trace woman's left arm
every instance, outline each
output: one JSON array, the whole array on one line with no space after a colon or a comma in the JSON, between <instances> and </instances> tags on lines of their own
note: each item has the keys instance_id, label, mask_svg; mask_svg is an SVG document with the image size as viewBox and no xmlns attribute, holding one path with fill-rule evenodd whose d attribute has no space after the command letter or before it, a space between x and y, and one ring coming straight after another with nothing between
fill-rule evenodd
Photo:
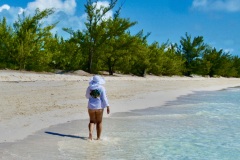
<instances>
[{"instance_id":1,"label":"woman's left arm","mask_svg":"<svg viewBox=\"0 0 240 160\"><path fill-rule=\"evenodd\" d=\"M103 103L104 108L107 107L109 107L108 99L107 96L106 91L104 87L102 87L101 91L102 89L101 98L101 99Z\"/></svg>"}]
</instances>

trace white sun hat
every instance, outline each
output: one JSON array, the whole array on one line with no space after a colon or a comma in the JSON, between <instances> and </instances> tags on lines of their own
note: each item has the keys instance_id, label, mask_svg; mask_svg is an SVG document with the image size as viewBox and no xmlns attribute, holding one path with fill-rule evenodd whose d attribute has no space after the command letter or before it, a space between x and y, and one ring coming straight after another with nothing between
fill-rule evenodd
<instances>
[{"instance_id":1,"label":"white sun hat","mask_svg":"<svg viewBox=\"0 0 240 160\"><path fill-rule=\"evenodd\" d=\"M104 78L98 75L94 75L96 76L93 76L90 80L89 84L105 84L105 82Z\"/></svg>"}]
</instances>

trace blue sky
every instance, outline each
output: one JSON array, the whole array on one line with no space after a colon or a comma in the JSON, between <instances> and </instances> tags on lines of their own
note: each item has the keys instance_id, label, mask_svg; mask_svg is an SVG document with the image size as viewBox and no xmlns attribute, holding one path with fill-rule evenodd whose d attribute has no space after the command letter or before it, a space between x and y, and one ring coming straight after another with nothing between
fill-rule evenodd
<instances>
[{"instance_id":1,"label":"blue sky","mask_svg":"<svg viewBox=\"0 0 240 160\"><path fill-rule=\"evenodd\" d=\"M137 21L138 23L130 30L133 34L143 29L145 34L149 32L152 34L148 38L148 42L151 43L155 41L159 42L160 44L168 41L172 43L179 43L181 37L185 37L186 32L193 37L199 36L203 36L206 43L218 49L222 49L231 54L240 56L240 0L118 0L118 3L116 7L122 4L121 17L124 18L130 18L131 21ZM52 7L56 8L55 14L47 19L46 21L50 23L59 21L58 26L53 31L65 37L69 36L60 29L63 27L70 27L75 30L84 28L84 21L86 20L86 16L84 13L84 5L87 0L0 0L0 19L4 16L6 17L9 24L12 24L23 11L30 14L34 12L35 8L43 9ZM101 5L107 5L109 1L105 0L99 0ZM111 16L112 12L108 14Z\"/></svg>"}]
</instances>

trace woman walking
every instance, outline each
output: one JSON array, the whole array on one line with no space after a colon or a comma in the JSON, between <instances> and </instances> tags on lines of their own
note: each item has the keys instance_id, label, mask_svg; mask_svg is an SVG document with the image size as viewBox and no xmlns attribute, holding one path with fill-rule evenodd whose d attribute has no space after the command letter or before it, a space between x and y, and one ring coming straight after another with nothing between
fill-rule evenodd
<instances>
[{"instance_id":1,"label":"woman walking","mask_svg":"<svg viewBox=\"0 0 240 160\"><path fill-rule=\"evenodd\" d=\"M86 91L86 98L88 98L88 110L90 121L88 126L89 130L89 139L92 140L93 138L93 132L95 124L96 124L97 136L97 140L100 140L100 138L102 130L102 121L104 108L108 107L107 108L107 114L111 113L110 112L110 110L107 97L105 88L101 85L105 84L105 80L100 76L98 75L94 75L90 80L89 85Z\"/></svg>"}]
</instances>

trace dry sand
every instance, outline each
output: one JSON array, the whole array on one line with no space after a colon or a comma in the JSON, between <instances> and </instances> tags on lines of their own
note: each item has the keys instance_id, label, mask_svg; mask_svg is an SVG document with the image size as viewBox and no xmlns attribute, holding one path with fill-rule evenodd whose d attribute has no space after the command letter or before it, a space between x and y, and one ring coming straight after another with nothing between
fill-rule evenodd
<instances>
[{"instance_id":1,"label":"dry sand","mask_svg":"<svg viewBox=\"0 0 240 160\"><path fill-rule=\"evenodd\" d=\"M85 97L85 91L87 87L90 76L79 74L55 74L43 73L25 72L6 70L0 70L0 117L0 143L7 142L12 142L23 139L41 129L46 128L52 125L69 122L70 121L84 119L88 118L86 106L87 106L87 100ZM136 109L142 109L150 107L161 106L168 102L176 99L180 96L192 93L195 91L218 90L230 87L240 86L240 79L234 78L223 78L183 77L164 77L148 76L144 78L132 76L117 75L115 76L104 76L107 83L105 85L110 103L111 113L130 111ZM112 116L104 113L104 117Z\"/></svg>"}]
</instances>

